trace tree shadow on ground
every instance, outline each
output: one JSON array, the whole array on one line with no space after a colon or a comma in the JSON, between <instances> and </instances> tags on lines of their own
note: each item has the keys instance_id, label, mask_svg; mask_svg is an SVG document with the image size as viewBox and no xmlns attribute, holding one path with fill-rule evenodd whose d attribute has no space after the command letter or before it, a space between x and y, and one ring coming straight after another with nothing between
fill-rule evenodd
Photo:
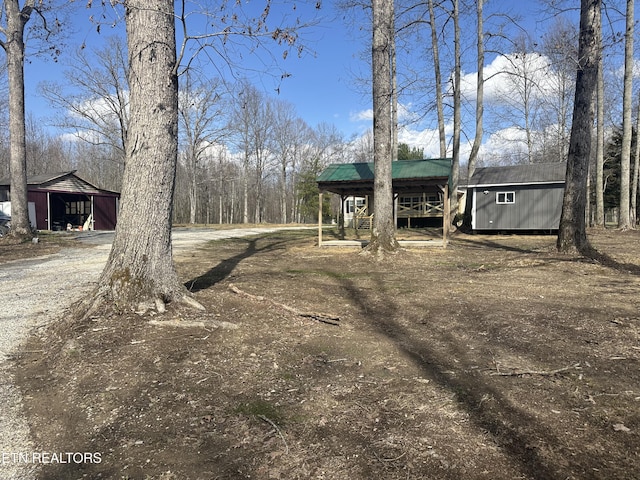
<instances>
[{"instance_id":1,"label":"tree shadow on ground","mask_svg":"<svg viewBox=\"0 0 640 480\"><path fill-rule=\"evenodd\" d=\"M597 262L604 266L620 272L640 276L640 265L631 263L623 263L618 261L609 255L592 247L584 254L586 258Z\"/></svg>"},{"instance_id":2,"label":"tree shadow on ground","mask_svg":"<svg viewBox=\"0 0 640 480\"><path fill-rule=\"evenodd\" d=\"M624 263L617 260L605 253L599 251L593 247L589 247L587 250L581 253L581 257L572 256L560 257L554 257L554 261L583 262L596 262L608 268L624 273L640 276L640 265L632 263ZM471 239L456 237L455 242L468 247L481 249L488 248L495 250L504 250L510 252L526 254L539 253L543 253L539 250L507 245L493 241L489 239ZM553 251L557 252L554 244Z\"/></svg>"},{"instance_id":3,"label":"tree shadow on ground","mask_svg":"<svg viewBox=\"0 0 640 480\"><path fill-rule=\"evenodd\" d=\"M508 245L490 240L491 239L479 239L477 236L472 239L468 238L463 238L458 236L453 238L455 238L455 242L463 245L467 247L482 249L489 248L495 250L505 250L510 252L527 254L536 253L538 252L538 250Z\"/></svg>"},{"instance_id":4,"label":"tree shadow on ground","mask_svg":"<svg viewBox=\"0 0 640 480\"><path fill-rule=\"evenodd\" d=\"M223 260L214 267L203 274L184 283L185 286L190 292L195 293L213 286L231 275L241 261L262 252L267 252L280 247L286 241L282 240L277 240L269 241L269 239L264 237L244 240L247 244L245 249L239 253L229 258ZM270 242L259 248L257 247L258 241L265 241Z\"/></svg>"},{"instance_id":5,"label":"tree shadow on ground","mask_svg":"<svg viewBox=\"0 0 640 480\"><path fill-rule=\"evenodd\" d=\"M553 460L546 457L535 447L542 443L548 445L560 445L558 438L533 416L506 397L500 389L489 384L483 373L476 370L466 370L460 366L474 363L469 357L468 348L452 335L441 332L439 338L433 343L399 323L396 319L405 316L394 302L392 294L385 294L384 280L377 275L374 280L378 286L373 290L383 293L383 300L376 301L369 293L360 289L351 281L345 280L342 285L357 305L371 327L394 343L400 351L432 381L452 394L459 408L468 414L471 421L479 430L488 432L504 454L514 463L527 478L541 479L566 478L562 466L550 464ZM445 344L444 348L435 343ZM375 309L370 308L372 304L376 305Z\"/></svg>"}]
</instances>

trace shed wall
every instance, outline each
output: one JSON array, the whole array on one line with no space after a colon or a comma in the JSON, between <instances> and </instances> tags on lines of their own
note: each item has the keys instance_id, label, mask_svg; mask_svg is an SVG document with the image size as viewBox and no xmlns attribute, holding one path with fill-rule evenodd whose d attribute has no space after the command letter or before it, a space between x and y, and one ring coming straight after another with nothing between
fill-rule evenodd
<instances>
[{"instance_id":1,"label":"shed wall","mask_svg":"<svg viewBox=\"0 0 640 480\"><path fill-rule=\"evenodd\" d=\"M556 230L559 226L564 188L562 184L552 184L554 185L480 187L474 188L474 214L473 225L475 230ZM515 204L497 204L496 199L497 192L515 192Z\"/></svg>"},{"instance_id":2,"label":"shed wall","mask_svg":"<svg viewBox=\"0 0 640 480\"><path fill-rule=\"evenodd\" d=\"M97 230L115 230L117 219L117 197L113 196L105 196L97 195L93 197L94 227Z\"/></svg>"},{"instance_id":3,"label":"shed wall","mask_svg":"<svg viewBox=\"0 0 640 480\"><path fill-rule=\"evenodd\" d=\"M42 192L29 190L27 194L28 200L29 202L33 202L35 204L36 222L36 228L39 230L46 230L49 228L48 219L48 207L47 192Z\"/></svg>"}]
</instances>

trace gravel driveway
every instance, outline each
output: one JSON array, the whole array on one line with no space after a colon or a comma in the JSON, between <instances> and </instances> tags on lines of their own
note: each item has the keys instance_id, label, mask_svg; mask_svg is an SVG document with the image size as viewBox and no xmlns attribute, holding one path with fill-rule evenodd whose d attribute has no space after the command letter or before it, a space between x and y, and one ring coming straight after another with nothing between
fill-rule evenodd
<instances>
[{"instance_id":1,"label":"gravel driveway","mask_svg":"<svg viewBox=\"0 0 640 480\"><path fill-rule=\"evenodd\" d=\"M53 255L32 259L9 262L0 266L0 480L30 480L35 478L35 465L30 460L36 450L30 439L29 428L24 417L19 391L13 386L13 380L8 370L7 359L13 352L17 352L31 329L47 324L61 315L68 306L90 292L102 271L110 250L113 232L86 232L78 235L81 241L95 245L95 248L70 248ZM173 231L174 256L210 240L244 237L272 232L282 228L254 228L221 230L180 228Z\"/></svg>"}]
</instances>

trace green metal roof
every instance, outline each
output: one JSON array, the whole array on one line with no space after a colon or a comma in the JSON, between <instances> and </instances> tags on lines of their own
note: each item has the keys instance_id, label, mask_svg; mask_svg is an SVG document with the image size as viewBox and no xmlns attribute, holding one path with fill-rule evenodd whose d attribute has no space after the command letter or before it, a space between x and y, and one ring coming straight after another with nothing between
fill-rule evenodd
<instances>
[{"instance_id":1,"label":"green metal roof","mask_svg":"<svg viewBox=\"0 0 640 480\"><path fill-rule=\"evenodd\" d=\"M392 180L427 178L448 178L451 171L451 159L445 158L441 159L409 160L403 160L392 162ZM329 165L317 178L317 183L338 182L347 182L370 181L374 180L374 162L366 163L336 164Z\"/></svg>"}]
</instances>

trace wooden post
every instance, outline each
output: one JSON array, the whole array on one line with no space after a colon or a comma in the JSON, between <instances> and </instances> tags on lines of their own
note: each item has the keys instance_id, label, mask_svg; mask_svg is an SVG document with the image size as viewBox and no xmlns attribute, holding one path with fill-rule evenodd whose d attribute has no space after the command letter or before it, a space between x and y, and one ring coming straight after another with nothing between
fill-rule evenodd
<instances>
[{"instance_id":1,"label":"wooden post","mask_svg":"<svg viewBox=\"0 0 640 480\"><path fill-rule=\"evenodd\" d=\"M449 188L448 183L444 185L443 204L444 208L443 215L443 247L446 247L447 243L447 239L448 231L450 223L450 216L449 193Z\"/></svg>"},{"instance_id":2,"label":"wooden post","mask_svg":"<svg viewBox=\"0 0 640 480\"><path fill-rule=\"evenodd\" d=\"M340 206L339 223L339 231L340 239L343 240L345 239L345 196L342 194L340 194L340 200L341 198Z\"/></svg>"},{"instance_id":3,"label":"wooden post","mask_svg":"<svg viewBox=\"0 0 640 480\"><path fill-rule=\"evenodd\" d=\"M394 231L398 232L397 231L398 225L398 204L399 194L395 194L393 198L394 203L393 207L394 223Z\"/></svg>"},{"instance_id":4,"label":"wooden post","mask_svg":"<svg viewBox=\"0 0 640 480\"><path fill-rule=\"evenodd\" d=\"M321 191L319 194L319 201L318 222L318 246L321 247L322 245L322 225L323 203L323 194Z\"/></svg>"},{"instance_id":5,"label":"wooden post","mask_svg":"<svg viewBox=\"0 0 640 480\"><path fill-rule=\"evenodd\" d=\"M354 207L353 214L353 220L352 220L354 225L356 238L359 238L358 227L359 222L358 219L358 213L359 213L357 209L356 198L357 197L353 196ZM365 205L366 203L366 197L365 199Z\"/></svg>"}]
</instances>

